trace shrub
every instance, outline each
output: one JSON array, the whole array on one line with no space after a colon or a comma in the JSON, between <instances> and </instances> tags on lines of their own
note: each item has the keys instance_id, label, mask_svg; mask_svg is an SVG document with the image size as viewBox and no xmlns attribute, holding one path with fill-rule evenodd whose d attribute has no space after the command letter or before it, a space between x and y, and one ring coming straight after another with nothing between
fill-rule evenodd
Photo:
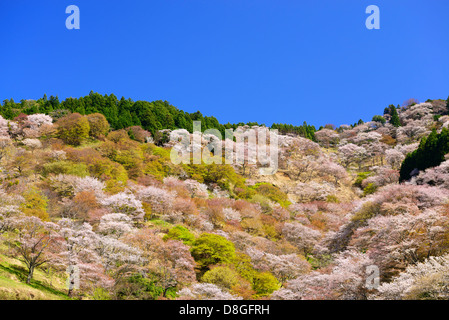
<instances>
[{"instance_id":1,"label":"shrub","mask_svg":"<svg viewBox=\"0 0 449 320\"><path fill-rule=\"evenodd\" d=\"M327 199L326 201L330 203L338 203L340 202L337 196L333 195L329 195L328 194Z\"/></svg>"},{"instance_id":2,"label":"shrub","mask_svg":"<svg viewBox=\"0 0 449 320\"><path fill-rule=\"evenodd\" d=\"M88 175L88 171L86 165L82 163L75 163L68 161L54 161L56 162L51 162L43 164L43 175L46 176L50 174L64 174L73 175L81 177L84 177Z\"/></svg>"},{"instance_id":3,"label":"shrub","mask_svg":"<svg viewBox=\"0 0 449 320\"><path fill-rule=\"evenodd\" d=\"M362 206L353 216L351 219L354 222L358 222L362 223L375 216L379 214L380 212L380 205L376 203L372 202L367 202L362 205Z\"/></svg>"},{"instance_id":4,"label":"shrub","mask_svg":"<svg viewBox=\"0 0 449 320\"><path fill-rule=\"evenodd\" d=\"M364 188L363 192L364 190L364 196L375 193L378 188L376 184L372 183L370 183Z\"/></svg>"},{"instance_id":5,"label":"shrub","mask_svg":"<svg viewBox=\"0 0 449 320\"><path fill-rule=\"evenodd\" d=\"M288 207L291 203L288 199L287 195L278 188L274 186L267 183L260 183L255 185L255 188L256 192L264 196L265 196L271 200L278 203L283 207Z\"/></svg>"},{"instance_id":6,"label":"shrub","mask_svg":"<svg viewBox=\"0 0 449 320\"><path fill-rule=\"evenodd\" d=\"M374 174L371 172L359 172L358 174L357 172L357 177L354 183L354 186L356 186L360 188L362 187L362 182L367 178Z\"/></svg>"}]
</instances>

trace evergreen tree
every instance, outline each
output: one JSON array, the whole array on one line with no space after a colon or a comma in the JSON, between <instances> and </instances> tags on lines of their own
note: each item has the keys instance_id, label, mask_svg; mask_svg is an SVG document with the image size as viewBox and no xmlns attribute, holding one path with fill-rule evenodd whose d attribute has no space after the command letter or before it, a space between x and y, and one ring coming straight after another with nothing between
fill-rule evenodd
<instances>
[{"instance_id":1,"label":"evergreen tree","mask_svg":"<svg viewBox=\"0 0 449 320\"><path fill-rule=\"evenodd\" d=\"M401 125L401 124L397 110L395 106L394 105L390 105L390 113L391 117L390 122L393 126L398 127L402 126Z\"/></svg>"},{"instance_id":2,"label":"evergreen tree","mask_svg":"<svg viewBox=\"0 0 449 320\"><path fill-rule=\"evenodd\" d=\"M437 166L444 161L446 153L449 153L449 129L445 128L438 135L435 128L430 135L422 139L417 150L407 155L401 166L400 173L400 181L409 180L411 172L416 169L421 171L431 167Z\"/></svg>"},{"instance_id":3,"label":"evergreen tree","mask_svg":"<svg viewBox=\"0 0 449 320\"><path fill-rule=\"evenodd\" d=\"M193 121L201 121L202 131L209 129L217 129L224 135L225 129L234 129L245 124L243 122L223 125L214 116L203 116L199 111L192 113L185 112L169 104L169 102L160 100L151 102L145 101L135 101L121 97L120 102L114 94L104 95L91 91L88 95L80 98L68 98L60 102L57 96L52 96L48 99L46 94L41 98L34 102L23 100L21 104L17 104L12 100L5 100L0 112L2 116L8 119L14 119L19 113L29 114L42 113L49 114L56 120L66 116L71 113L77 113L81 115L87 115L99 113L105 116L113 129L125 129L134 126L140 126L154 134L159 130L166 129L184 129L193 132ZM273 124L271 129L278 129L280 134L292 133L315 141L316 128L304 122L301 126L296 126L289 124ZM247 126L259 126L258 122L246 122Z\"/></svg>"},{"instance_id":4,"label":"evergreen tree","mask_svg":"<svg viewBox=\"0 0 449 320\"><path fill-rule=\"evenodd\" d=\"M14 118L18 115L18 113L16 114L13 109L14 109L15 106L7 99L3 101L3 105L2 109L0 113L5 119L10 119L10 120Z\"/></svg>"}]
</instances>

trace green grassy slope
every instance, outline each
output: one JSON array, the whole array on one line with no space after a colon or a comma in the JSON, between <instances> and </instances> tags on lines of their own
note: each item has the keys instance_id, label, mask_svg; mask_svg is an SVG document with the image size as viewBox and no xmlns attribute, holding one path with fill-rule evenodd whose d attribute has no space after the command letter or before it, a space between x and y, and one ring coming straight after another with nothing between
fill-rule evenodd
<instances>
[{"instance_id":1,"label":"green grassy slope","mask_svg":"<svg viewBox=\"0 0 449 320\"><path fill-rule=\"evenodd\" d=\"M34 277L30 284L25 284L27 273L23 263L15 259L9 258L3 255L0 255L0 300L61 300L68 299L64 289L64 281L56 276L47 274L41 270L36 270Z\"/></svg>"}]
</instances>

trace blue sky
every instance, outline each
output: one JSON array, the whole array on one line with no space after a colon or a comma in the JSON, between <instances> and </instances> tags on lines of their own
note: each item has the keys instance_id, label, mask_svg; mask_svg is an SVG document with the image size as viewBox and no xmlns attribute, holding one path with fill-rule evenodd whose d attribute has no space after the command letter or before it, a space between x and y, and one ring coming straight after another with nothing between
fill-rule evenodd
<instances>
[{"instance_id":1,"label":"blue sky","mask_svg":"<svg viewBox=\"0 0 449 320\"><path fill-rule=\"evenodd\" d=\"M36 99L44 95L58 95L60 99L87 95L91 91L146 100L166 100L189 113L199 110L206 115L214 115L222 123L255 121L269 125L274 122L301 124L304 120L317 126L332 123L336 125L353 123L360 119L369 120L391 103L400 104L408 98L425 99L447 98L449 94L449 0L316 0L312 1L260 0L157 0L135 1L76 0L32 1L0 1L0 99ZM380 30L369 30L365 28L366 7L372 4L380 7ZM65 8L72 3L80 8L80 30L67 30Z\"/></svg>"}]
</instances>

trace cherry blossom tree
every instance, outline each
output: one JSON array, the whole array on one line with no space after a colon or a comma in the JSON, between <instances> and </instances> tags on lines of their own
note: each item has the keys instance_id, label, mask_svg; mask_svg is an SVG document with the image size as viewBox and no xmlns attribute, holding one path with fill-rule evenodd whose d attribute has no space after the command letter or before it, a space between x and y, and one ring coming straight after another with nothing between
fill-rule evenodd
<instances>
[{"instance_id":1,"label":"cherry blossom tree","mask_svg":"<svg viewBox=\"0 0 449 320\"><path fill-rule=\"evenodd\" d=\"M332 182L333 181L337 186L339 182L343 183L347 181L348 177L347 170L346 172L345 168L338 164L330 160L326 160L321 162L320 161L319 170L319 174L324 177L328 176Z\"/></svg>"},{"instance_id":2,"label":"cherry blossom tree","mask_svg":"<svg viewBox=\"0 0 449 320\"><path fill-rule=\"evenodd\" d=\"M10 138L9 131L9 127L7 119L6 121L0 114L0 137L5 138Z\"/></svg>"},{"instance_id":3,"label":"cherry blossom tree","mask_svg":"<svg viewBox=\"0 0 449 320\"><path fill-rule=\"evenodd\" d=\"M308 183L298 182L295 186L293 192L298 198L302 202L306 202L316 200L326 200L327 196L334 192L336 188L332 184L326 183L321 183L314 181Z\"/></svg>"},{"instance_id":4,"label":"cherry blossom tree","mask_svg":"<svg viewBox=\"0 0 449 320\"><path fill-rule=\"evenodd\" d=\"M130 216L133 220L138 221L143 220L144 212L142 204L140 200L138 200L134 194L130 192L121 192L114 195L105 198L99 201L104 206L110 207L114 212L118 213L122 213Z\"/></svg>"},{"instance_id":5,"label":"cherry blossom tree","mask_svg":"<svg viewBox=\"0 0 449 320\"><path fill-rule=\"evenodd\" d=\"M190 179L188 179L184 181L184 183L186 187L189 191L191 195L191 197L204 198L208 198L209 195L207 191L207 186L204 184L198 182L198 181Z\"/></svg>"},{"instance_id":6,"label":"cherry blossom tree","mask_svg":"<svg viewBox=\"0 0 449 320\"><path fill-rule=\"evenodd\" d=\"M349 140L353 143L358 145L362 145L372 143L378 143L382 137L383 136L379 133L375 131L372 131L368 132L360 132L355 136L351 138L353 139L347 139Z\"/></svg>"},{"instance_id":7,"label":"cherry blossom tree","mask_svg":"<svg viewBox=\"0 0 449 320\"><path fill-rule=\"evenodd\" d=\"M414 142L416 143L406 144L398 144L395 148L395 150L397 150L403 153L404 156L408 155L407 154L412 152L418 148L419 144L419 142Z\"/></svg>"},{"instance_id":8,"label":"cherry blossom tree","mask_svg":"<svg viewBox=\"0 0 449 320\"><path fill-rule=\"evenodd\" d=\"M399 115L401 120L401 122L408 124L412 121L417 120L421 120L427 116L432 116L433 111L433 107L431 103L423 103L419 104L416 104L412 106L407 107L406 109L401 111Z\"/></svg>"},{"instance_id":9,"label":"cherry blossom tree","mask_svg":"<svg viewBox=\"0 0 449 320\"><path fill-rule=\"evenodd\" d=\"M167 242L155 247L154 254L155 259L150 262L150 271L159 278L157 282L163 289L163 295L165 298L167 291L171 288L175 288L179 285L185 285L194 282L196 278L196 275L194 270L195 264L194 260L190 253L190 248L182 243L181 241L173 240L168 240Z\"/></svg>"},{"instance_id":10,"label":"cherry blossom tree","mask_svg":"<svg viewBox=\"0 0 449 320\"><path fill-rule=\"evenodd\" d=\"M175 197L176 197L176 193L167 191L153 186L144 187L140 188L137 192L137 197L141 200L151 204L152 210L157 213L163 214L167 214L171 212Z\"/></svg>"},{"instance_id":11,"label":"cherry blossom tree","mask_svg":"<svg viewBox=\"0 0 449 320\"><path fill-rule=\"evenodd\" d=\"M385 156L387 164L391 166L394 169L399 169L402 163L405 158L405 156L403 153L396 149L389 149L385 151Z\"/></svg>"},{"instance_id":12,"label":"cherry blossom tree","mask_svg":"<svg viewBox=\"0 0 449 320\"><path fill-rule=\"evenodd\" d=\"M398 142L403 144L413 142L418 140L424 136L430 133L430 132L422 122L423 121L411 121L413 122L409 122L406 126L401 127L397 129L397 138Z\"/></svg>"},{"instance_id":13,"label":"cherry blossom tree","mask_svg":"<svg viewBox=\"0 0 449 320\"><path fill-rule=\"evenodd\" d=\"M44 114L33 114L27 116L27 119L30 123L30 127L33 129L37 129L44 125L52 125L53 121L52 117Z\"/></svg>"},{"instance_id":14,"label":"cherry blossom tree","mask_svg":"<svg viewBox=\"0 0 449 320\"><path fill-rule=\"evenodd\" d=\"M310 269L309 263L303 258L295 254L276 255L259 250L255 248L248 248L246 251L254 267L261 272L271 272L279 281L283 282L297 277L308 272Z\"/></svg>"},{"instance_id":15,"label":"cherry blossom tree","mask_svg":"<svg viewBox=\"0 0 449 320\"><path fill-rule=\"evenodd\" d=\"M225 220L229 221L240 222L241 220L241 216L239 212L238 211L231 208L224 208L223 211L224 216Z\"/></svg>"},{"instance_id":16,"label":"cherry blossom tree","mask_svg":"<svg viewBox=\"0 0 449 320\"><path fill-rule=\"evenodd\" d=\"M140 265L142 262L142 254L140 250L127 244L121 240L108 236L100 237L95 250L100 257L104 268L106 272L111 270L116 269L116 274L124 274L134 267Z\"/></svg>"},{"instance_id":17,"label":"cherry blossom tree","mask_svg":"<svg viewBox=\"0 0 449 320\"><path fill-rule=\"evenodd\" d=\"M299 180L305 183L312 179L316 176L321 164L315 156L305 156L299 159L289 161L289 165L290 169L294 174L295 180Z\"/></svg>"},{"instance_id":18,"label":"cherry blossom tree","mask_svg":"<svg viewBox=\"0 0 449 320\"><path fill-rule=\"evenodd\" d=\"M120 213L113 213L111 214L106 214L101 217L99 226L98 227L98 232L104 235L112 236L116 238L120 238L125 234L130 232L133 230L133 226L132 219L127 215Z\"/></svg>"},{"instance_id":19,"label":"cherry blossom tree","mask_svg":"<svg viewBox=\"0 0 449 320\"><path fill-rule=\"evenodd\" d=\"M186 300L186 299L199 300L242 300L242 298L231 294L221 289L217 286L213 284L209 283L198 283L191 286L192 287L185 288L177 292L181 299Z\"/></svg>"},{"instance_id":20,"label":"cherry blossom tree","mask_svg":"<svg viewBox=\"0 0 449 320\"><path fill-rule=\"evenodd\" d=\"M378 288L377 292L370 297L371 299L402 300L430 299L433 300L449 300L449 280L447 276L449 273L449 255L447 254L439 257L430 257L423 262L413 265L408 266L406 270L400 274L389 283L384 283Z\"/></svg>"},{"instance_id":21,"label":"cherry blossom tree","mask_svg":"<svg viewBox=\"0 0 449 320\"><path fill-rule=\"evenodd\" d=\"M105 270L102 265L101 259L95 250L99 243L99 239L98 235L94 233L91 226L87 223L80 224L68 219L61 219L58 223L60 228L57 237L55 238L57 245L52 247L54 257L53 262L53 266L58 266L70 272L68 280L68 295L71 297L78 284L81 290L87 290L95 287L110 288L114 283L113 279L106 275ZM79 284L74 282L79 280ZM78 275L73 274L76 271ZM76 276L80 277L77 279Z\"/></svg>"},{"instance_id":22,"label":"cherry blossom tree","mask_svg":"<svg viewBox=\"0 0 449 320\"><path fill-rule=\"evenodd\" d=\"M427 169L424 171L420 172L418 176L417 176L412 179L412 183L419 185L424 185L439 186L444 188L449 189L449 160L444 162L443 162L437 167Z\"/></svg>"},{"instance_id":23,"label":"cherry blossom tree","mask_svg":"<svg viewBox=\"0 0 449 320\"><path fill-rule=\"evenodd\" d=\"M388 167L374 167L375 174L374 175L367 178L362 182L362 186L364 189L367 185L372 184L376 186L377 187L385 186L385 185L398 183L399 179L399 174L398 170L395 170Z\"/></svg>"},{"instance_id":24,"label":"cherry blossom tree","mask_svg":"<svg viewBox=\"0 0 449 320\"><path fill-rule=\"evenodd\" d=\"M293 222L295 223L285 223L282 232L286 239L292 243L306 256L311 253L312 253L315 245L320 239L322 237L321 232L318 231L305 226L299 223Z\"/></svg>"},{"instance_id":25,"label":"cherry blossom tree","mask_svg":"<svg viewBox=\"0 0 449 320\"><path fill-rule=\"evenodd\" d=\"M42 147L42 143L37 139L32 139L26 138L28 139L24 139L22 142L25 146L33 150L36 149L40 148Z\"/></svg>"},{"instance_id":26,"label":"cherry blossom tree","mask_svg":"<svg viewBox=\"0 0 449 320\"><path fill-rule=\"evenodd\" d=\"M318 142L323 145L329 148L332 145L336 145L339 141L339 134L333 130L328 129L324 128L326 129L322 129L319 131L315 132L315 136Z\"/></svg>"},{"instance_id":27,"label":"cherry blossom tree","mask_svg":"<svg viewBox=\"0 0 449 320\"><path fill-rule=\"evenodd\" d=\"M96 178L88 176L85 177L74 177L73 182L73 189L75 194L82 192L88 191L93 192L98 199L102 199L104 196L103 190L105 187L105 183Z\"/></svg>"},{"instance_id":28,"label":"cherry blossom tree","mask_svg":"<svg viewBox=\"0 0 449 320\"><path fill-rule=\"evenodd\" d=\"M20 260L24 262L28 270L28 276L26 282L28 284L30 283L33 277L35 269L49 261L47 254L50 243L53 241L58 226L50 222L45 222L38 218L33 216L26 216L24 217L16 217L12 224L17 231L16 239L13 241L14 249L14 253L18 256Z\"/></svg>"},{"instance_id":29,"label":"cherry blossom tree","mask_svg":"<svg viewBox=\"0 0 449 320\"><path fill-rule=\"evenodd\" d=\"M388 185L382 188L366 201L371 201L381 206L387 204L412 204L421 210L441 205L444 205L449 198L449 194L448 190L436 187L425 185L420 186L412 185L405 185L391 184L393 185Z\"/></svg>"},{"instance_id":30,"label":"cherry blossom tree","mask_svg":"<svg viewBox=\"0 0 449 320\"><path fill-rule=\"evenodd\" d=\"M316 271L301 276L293 280L287 282L286 287L272 293L272 299L277 300L334 300L338 299L345 300L363 300L367 298L369 290L366 287L366 267L372 265L373 263L366 254L352 251L347 251L338 255L334 262L331 273L323 273Z\"/></svg>"},{"instance_id":31,"label":"cherry blossom tree","mask_svg":"<svg viewBox=\"0 0 449 320\"><path fill-rule=\"evenodd\" d=\"M174 240L163 241L156 231L143 228L134 233L129 234L125 237L125 241L129 244L139 249L141 253L142 257L145 261L144 268L139 272L145 272L150 277L155 278L157 284L163 288L163 296L165 297L169 289L187 285L196 281L196 275L194 270L195 262L190 253L190 249L180 241Z\"/></svg>"},{"instance_id":32,"label":"cherry blossom tree","mask_svg":"<svg viewBox=\"0 0 449 320\"><path fill-rule=\"evenodd\" d=\"M352 245L358 248L364 248L369 256L373 259L382 271L385 279L395 275L407 265L417 263L431 256L439 255L448 250L449 246L447 240L449 237L449 232L446 227L449 222L448 217L431 209L429 209L417 215L403 214L391 216L378 216L368 220L366 227L359 228L353 236Z\"/></svg>"},{"instance_id":33,"label":"cherry blossom tree","mask_svg":"<svg viewBox=\"0 0 449 320\"><path fill-rule=\"evenodd\" d=\"M63 150L51 150L49 153L49 158L52 160L59 161L66 160L67 156L66 157L66 152Z\"/></svg>"},{"instance_id":34,"label":"cherry blossom tree","mask_svg":"<svg viewBox=\"0 0 449 320\"><path fill-rule=\"evenodd\" d=\"M366 149L363 147L350 143L348 143L338 148L338 151L340 159L342 163L345 168L348 168L351 163L356 163L360 169L363 161L367 158L368 153Z\"/></svg>"},{"instance_id":35,"label":"cherry blossom tree","mask_svg":"<svg viewBox=\"0 0 449 320\"><path fill-rule=\"evenodd\" d=\"M15 217L21 213L20 209L20 205L24 202L24 198L22 196L11 194L7 194L4 190L0 189L0 234L8 230L13 230L15 222Z\"/></svg>"}]
</instances>

